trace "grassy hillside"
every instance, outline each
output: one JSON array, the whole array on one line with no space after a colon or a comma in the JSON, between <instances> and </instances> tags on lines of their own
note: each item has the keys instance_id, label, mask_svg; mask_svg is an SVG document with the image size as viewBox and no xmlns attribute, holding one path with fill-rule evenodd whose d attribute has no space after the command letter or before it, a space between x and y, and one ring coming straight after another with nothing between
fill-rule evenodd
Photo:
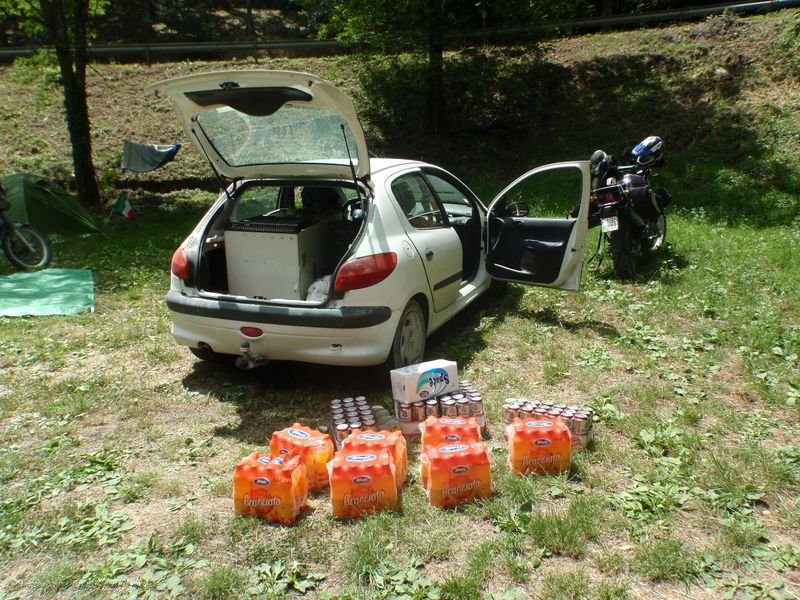
<instances>
[{"instance_id":1,"label":"grassy hillside","mask_svg":"<svg viewBox=\"0 0 800 600\"><path fill-rule=\"evenodd\" d=\"M104 225L107 235L54 241L54 267L90 268L96 277L96 313L67 317L0 319L0 597L168 597L219 598L299 596L306 587L314 597L513 598L796 598L800 593L800 251L800 127L796 11L743 20L726 18L658 29L583 36L553 43L539 62L527 50L478 48L451 57L452 134L433 139L409 125L415 99L392 105L359 86L358 75L370 66L351 58L92 66L90 104L103 189L110 200L127 189L139 214L133 223L116 218ZM255 449L263 451L272 432L295 421L321 426L328 399L362 393L389 406L389 377L373 369L336 369L289 363L243 373L198 361L172 341L164 302L170 254L214 198L215 183L188 147L166 168L148 176L119 173L123 138L166 143L183 137L165 101L141 96L145 84L174 75L235 66L310 70L336 82L355 96L375 146L385 154L421 157L451 168L487 199L523 169L543 162L586 157L598 146L614 152L624 141L659 132L668 143L668 162L658 177L676 197L669 209L669 243L633 283L622 284L613 277L609 259L587 261L580 293L570 294L512 286L504 298L483 300L429 340L427 358L451 358L486 398L493 463L493 498L451 510L431 509L419 485L416 445L411 446L412 477L402 496L402 511L344 523L333 520L325 493L312 496L308 513L293 527L276 527L232 514L230 477L236 460ZM65 177L70 165L54 72L35 63L0 67L4 119L0 121L0 162L6 172L29 171ZM500 425L502 400L511 396L593 405L598 415L595 445L575 456L571 473L562 477L519 477L510 473ZM393 84L411 65L403 57L386 73L373 64L369 81Z\"/></svg>"}]
</instances>

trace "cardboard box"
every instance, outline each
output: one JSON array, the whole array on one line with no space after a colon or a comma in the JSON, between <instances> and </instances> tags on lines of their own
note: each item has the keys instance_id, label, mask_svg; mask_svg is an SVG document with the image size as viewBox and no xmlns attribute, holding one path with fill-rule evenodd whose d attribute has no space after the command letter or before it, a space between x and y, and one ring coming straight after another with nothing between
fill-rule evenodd
<instances>
[{"instance_id":1,"label":"cardboard box","mask_svg":"<svg viewBox=\"0 0 800 600\"><path fill-rule=\"evenodd\" d=\"M397 402L406 403L411 403L459 390L459 383L457 365L454 361L439 359L393 370L390 373L393 397Z\"/></svg>"}]
</instances>

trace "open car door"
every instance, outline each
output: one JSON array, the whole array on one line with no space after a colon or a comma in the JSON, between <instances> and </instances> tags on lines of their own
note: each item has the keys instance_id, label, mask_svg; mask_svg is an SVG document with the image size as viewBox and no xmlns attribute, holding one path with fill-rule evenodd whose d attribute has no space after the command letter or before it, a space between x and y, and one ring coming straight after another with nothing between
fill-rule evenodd
<instances>
[{"instance_id":1,"label":"open car door","mask_svg":"<svg viewBox=\"0 0 800 600\"><path fill-rule=\"evenodd\" d=\"M489 205L487 220L486 270L493 278L515 282L575 291L579 289L583 260L583 250L587 232L590 188L590 172L588 160L550 164L539 167L525 173L504 189ZM580 208L576 218L560 216L569 214L571 209L579 202ZM529 214L549 215L553 217L528 217Z\"/></svg>"}]
</instances>

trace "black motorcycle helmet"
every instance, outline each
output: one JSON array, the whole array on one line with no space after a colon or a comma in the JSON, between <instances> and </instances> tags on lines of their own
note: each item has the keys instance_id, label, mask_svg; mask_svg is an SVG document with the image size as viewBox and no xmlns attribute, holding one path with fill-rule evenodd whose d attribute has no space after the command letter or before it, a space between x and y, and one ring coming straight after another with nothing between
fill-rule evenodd
<instances>
[{"instance_id":1,"label":"black motorcycle helmet","mask_svg":"<svg viewBox=\"0 0 800 600\"><path fill-rule=\"evenodd\" d=\"M613 158L602 150L596 150L591 156L589 162L593 189L604 186L605 184L606 177L613 165Z\"/></svg>"},{"instance_id":2,"label":"black motorcycle helmet","mask_svg":"<svg viewBox=\"0 0 800 600\"><path fill-rule=\"evenodd\" d=\"M631 158L638 165L642 167L652 167L662 165L664 161L664 144L662 138L658 136L649 136L636 145L631 152Z\"/></svg>"}]
</instances>

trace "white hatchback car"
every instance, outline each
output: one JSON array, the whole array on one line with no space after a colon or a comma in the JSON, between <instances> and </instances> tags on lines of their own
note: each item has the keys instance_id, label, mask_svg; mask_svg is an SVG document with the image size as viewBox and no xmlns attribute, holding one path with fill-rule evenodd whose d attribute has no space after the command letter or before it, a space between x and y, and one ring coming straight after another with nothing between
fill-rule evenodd
<instances>
[{"instance_id":1,"label":"white hatchback car","mask_svg":"<svg viewBox=\"0 0 800 600\"><path fill-rule=\"evenodd\" d=\"M570 290L579 289L586 229L590 178L587 161L552 164L530 170L500 192L488 209L460 180L439 167L411 160L371 158L351 100L329 83L307 73L250 70L197 74L153 84L147 91L170 97L187 133L217 174L231 183L173 255L171 285L167 298L174 338L204 360L236 355L238 367L249 368L273 359L354 366L386 364L390 369L423 361L426 337L489 289L492 278ZM576 218L528 218L527 204L541 208L541 196L562 198L563 214L580 201ZM554 173L569 183L552 183Z\"/></svg>"}]
</instances>

